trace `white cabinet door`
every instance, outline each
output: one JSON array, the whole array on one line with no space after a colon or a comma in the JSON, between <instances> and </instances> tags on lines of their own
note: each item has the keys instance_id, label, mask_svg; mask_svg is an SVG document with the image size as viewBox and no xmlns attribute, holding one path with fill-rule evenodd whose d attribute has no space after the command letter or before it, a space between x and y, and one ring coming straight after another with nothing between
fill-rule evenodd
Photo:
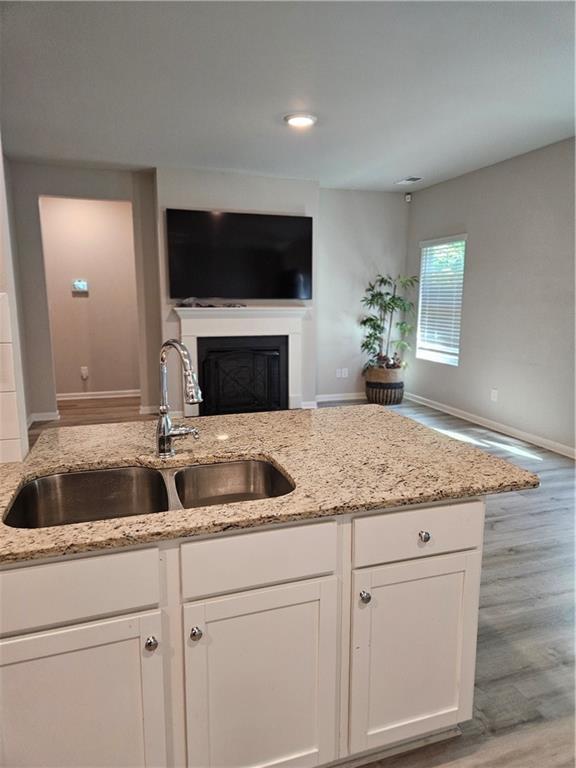
<instances>
[{"instance_id":1,"label":"white cabinet door","mask_svg":"<svg viewBox=\"0 0 576 768\"><path fill-rule=\"evenodd\" d=\"M0 764L12 768L58 768L152 766L164 766L166 762L163 676L160 612L67 627L0 641ZM159 639L158 649L146 650L145 644L147 637Z\"/></svg>"},{"instance_id":2,"label":"white cabinet door","mask_svg":"<svg viewBox=\"0 0 576 768\"><path fill-rule=\"evenodd\" d=\"M335 576L229 596L184 606L188 766L196 768L267 766L308 768L335 759L336 728L337 584ZM192 628L196 628L196 639L189 638Z\"/></svg>"},{"instance_id":3,"label":"white cabinet door","mask_svg":"<svg viewBox=\"0 0 576 768\"><path fill-rule=\"evenodd\" d=\"M481 555L479 551L431 558L355 571L353 579L352 614L352 657L350 713L350 748L352 753L374 748L452 726L471 717L473 694Z\"/></svg>"}]
</instances>

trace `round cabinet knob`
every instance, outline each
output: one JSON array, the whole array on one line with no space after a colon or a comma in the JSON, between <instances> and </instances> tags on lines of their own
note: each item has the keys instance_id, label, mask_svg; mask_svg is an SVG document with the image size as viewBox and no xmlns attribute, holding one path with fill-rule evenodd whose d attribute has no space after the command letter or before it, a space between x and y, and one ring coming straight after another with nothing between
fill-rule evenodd
<instances>
[{"instance_id":1,"label":"round cabinet knob","mask_svg":"<svg viewBox=\"0 0 576 768\"><path fill-rule=\"evenodd\" d=\"M197 641L201 639L203 635L203 633L201 629L197 626L196 626L191 629L190 634L190 639L193 641Z\"/></svg>"},{"instance_id":2,"label":"round cabinet knob","mask_svg":"<svg viewBox=\"0 0 576 768\"><path fill-rule=\"evenodd\" d=\"M431 533L427 531L420 531L419 533L419 537L420 541L424 543L428 543L431 539Z\"/></svg>"},{"instance_id":3,"label":"round cabinet knob","mask_svg":"<svg viewBox=\"0 0 576 768\"><path fill-rule=\"evenodd\" d=\"M146 650L151 651L155 651L158 647L159 643L156 637L152 636L149 636L145 641L144 645Z\"/></svg>"},{"instance_id":4,"label":"round cabinet knob","mask_svg":"<svg viewBox=\"0 0 576 768\"><path fill-rule=\"evenodd\" d=\"M370 593L368 591L362 590L359 594L361 602L365 604L367 604L371 602L372 597Z\"/></svg>"}]
</instances>

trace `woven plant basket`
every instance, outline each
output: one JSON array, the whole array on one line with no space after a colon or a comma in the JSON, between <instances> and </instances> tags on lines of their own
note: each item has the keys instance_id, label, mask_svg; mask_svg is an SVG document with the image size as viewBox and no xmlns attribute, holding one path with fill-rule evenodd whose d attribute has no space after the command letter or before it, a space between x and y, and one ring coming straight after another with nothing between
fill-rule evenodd
<instances>
[{"instance_id":1,"label":"woven plant basket","mask_svg":"<svg viewBox=\"0 0 576 768\"><path fill-rule=\"evenodd\" d=\"M367 369L364 374L366 395L368 402L383 405L396 405L402 402L404 391L403 372L403 368L386 368L372 367Z\"/></svg>"}]
</instances>

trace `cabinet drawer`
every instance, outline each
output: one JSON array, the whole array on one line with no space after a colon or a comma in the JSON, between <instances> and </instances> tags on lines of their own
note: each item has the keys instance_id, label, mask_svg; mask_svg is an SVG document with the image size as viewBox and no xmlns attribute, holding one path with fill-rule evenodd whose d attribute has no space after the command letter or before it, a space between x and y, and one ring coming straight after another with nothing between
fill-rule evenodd
<instances>
[{"instance_id":1,"label":"cabinet drawer","mask_svg":"<svg viewBox=\"0 0 576 768\"><path fill-rule=\"evenodd\" d=\"M0 634L30 631L44 627L93 619L102 616L154 607L159 603L159 563L158 550L154 548L131 552L118 553L20 568L0 572Z\"/></svg>"},{"instance_id":2,"label":"cabinet drawer","mask_svg":"<svg viewBox=\"0 0 576 768\"><path fill-rule=\"evenodd\" d=\"M473 502L364 517L354 521L354 567L361 567L480 547L483 539L484 505L481 501ZM426 541L426 534L430 534L430 539Z\"/></svg>"},{"instance_id":3,"label":"cabinet drawer","mask_svg":"<svg viewBox=\"0 0 576 768\"><path fill-rule=\"evenodd\" d=\"M184 600L246 589L259 586L332 573L336 570L337 547L336 522L330 521L296 527L242 534L187 543L181 546L182 594Z\"/></svg>"}]
</instances>

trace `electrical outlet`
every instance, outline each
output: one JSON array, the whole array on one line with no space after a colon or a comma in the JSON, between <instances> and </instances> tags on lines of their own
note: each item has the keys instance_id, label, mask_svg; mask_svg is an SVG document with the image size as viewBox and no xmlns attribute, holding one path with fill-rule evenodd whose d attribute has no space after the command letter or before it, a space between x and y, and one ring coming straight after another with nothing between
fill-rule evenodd
<instances>
[{"instance_id":1,"label":"electrical outlet","mask_svg":"<svg viewBox=\"0 0 576 768\"><path fill-rule=\"evenodd\" d=\"M80 368L80 372L81 380L85 381L88 380L89 376L89 370L87 366L81 366Z\"/></svg>"},{"instance_id":2,"label":"electrical outlet","mask_svg":"<svg viewBox=\"0 0 576 768\"><path fill-rule=\"evenodd\" d=\"M342 368L342 378L348 378L349 373L348 372L348 368Z\"/></svg>"},{"instance_id":3,"label":"electrical outlet","mask_svg":"<svg viewBox=\"0 0 576 768\"><path fill-rule=\"evenodd\" d=\"M336 378L341 378L342 376L342 370L341 368L337 368L336 371Z\"/></svg>"},{"instance_id":4,"label":"electrical outlet","mask_svg":"<svg viewBox=\"0 0 576 768\"><path fill-rule=\"evenodd\" d=\"M498 401L498 390L496 389L491 389L490 392L490 400L495 403Z\"/></svg>"}]
</instances>

